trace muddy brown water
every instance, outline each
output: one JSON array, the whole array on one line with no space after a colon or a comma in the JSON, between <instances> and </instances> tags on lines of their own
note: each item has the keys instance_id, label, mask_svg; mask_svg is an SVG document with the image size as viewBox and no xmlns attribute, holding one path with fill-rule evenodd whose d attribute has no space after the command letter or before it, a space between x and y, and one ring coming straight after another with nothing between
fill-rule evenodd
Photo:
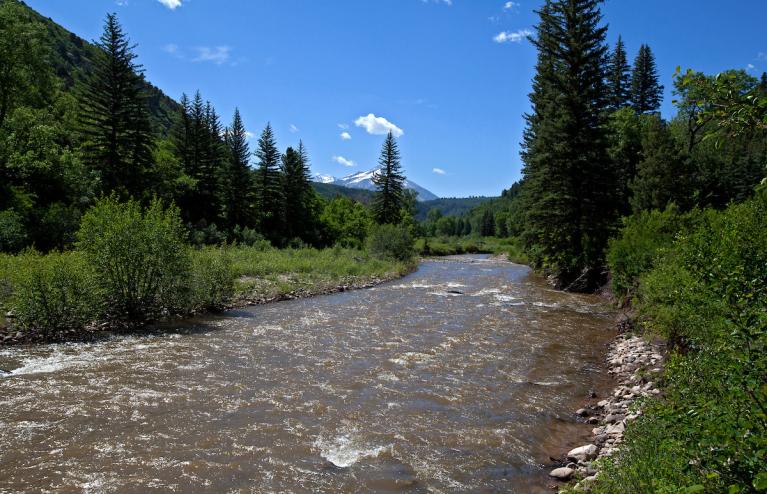
<instances>
[{"instance_id":1,"label":"muddy brown water","mask_svg":"<svg viewBox=\"0 0 767 494\"><path fill-rule=\"evenodd\" d=\"M602 365L606 345L612 337L612 314L595 298L553 291L525 267L475 256L424 262L414 274L376 288L250 308L135 337L117 337L100 342L0 349L0 368L13 371L0 379L0 492L296 492L358 493L363 492L547 492L549 459L588 437L589 428L572 415L593 388L601 393L610 386Z\"/></svg>"}]
</instances>

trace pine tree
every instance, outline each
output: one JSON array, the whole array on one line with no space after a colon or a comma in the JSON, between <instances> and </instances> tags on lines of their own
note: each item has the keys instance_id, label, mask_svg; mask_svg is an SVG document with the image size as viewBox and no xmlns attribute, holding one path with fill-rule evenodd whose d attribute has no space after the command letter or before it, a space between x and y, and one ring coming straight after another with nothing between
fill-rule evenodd
<instances>
[{"instance_id":1,"label":"pine tree","mask_svg":"<svg viewBox=\"0 0 767 494\"><path fill-rule=\"evenodd\" d=\"M660 85L654 56L649 46L644 44L640 48L639 52L635 60L632 72L631 85L631 103L636 112L640 114L658 112L661 105L664 87Z\"/></svg>"},{"instance_id":2,"label":"pine tree","mask_svg":"<svg viewBox=\"0 0 767 494\"><path fill-rule=\"evenodd\" d=\"M486 208L481 218L480 223L480 235L484 237L489 237L495 235L495 220L493 212Z\"/></svg>"},{"instance_id":3,"label":"pine tree","mask_svg":"<svg viewBox=\"0 0 767 494\"><path fill-rule=\"evenodd\" d=\"M130 196L140 197L144 191L143 177L152 160L152 135L148 117L147 98L143 88L142 67L135 63L136 55L134 49L119 23L115 14L107 14L103 33L96 45L100 48L94 61L93 76L86 81L82 98L81 120L88 140L86 147L92 166L100 172L103 192L117 191L124 199Z\"/></svg>"},{"instance_id":4,"label":"pine tree","mask_svg":"<svg viewBox=\"0 0 767 494\"><path fill-rule=\"evenodd\" d=\"M313 240L313 231L311 217L311 208L312 190L307 153L301 141L298 150L289 147L282 158L283 194L285 202L285 232L288 239L300 238L305 241Z\"/></svg>"},{"instance_id":5,"label":"pine tree","mask_svg":"<svg viewBox=\"0 0 767 494\"><path fill-rule=\"evenodd\" d=\"M232 125L226 132L226 144L228 149L229 159L226 177L223 181L227 207L227 224L228 228L241 227L253 227L253 182L252 171L249 164L251 155L247 138L247 133L238 109L235 109Z\"/></svg>"},{"instance_id":6,"label":"pine tree","mask_svg":"<svg viewBox=\"0 0 767 494\"><path fill-rule=\"evenodd\" d=\"M616 219L616 196L615 174L608 156L605 126L606 104L604 83L606 71L605 27L600 26L601 18L597 0L548 0L538 13L540 20L533 43L539 51L531 99L533 113L526 115L527 125L523 143L525 224L523 239L535 262L552 270L562 284L566 284L580 275L582 269L591 268L588 273L596 273L603 262L603 251Z\"/></svg>"},{"instance_id":7,"label":"pine tree","mask_svg":"<svg viewBox=\"0 0 767 494\"><path fill-rule=\"evenodd\" d=\"M397 224L401 219L402 209L405 204L403 193L405 178L401 171L400 156L396 140L390 130L383 145L379 163L380 168L373 178L373 182L377 188L372 208L375 221L380 224Z\"/></svg>"},{"instance_id":8,"label":"pine tree","mask_svg":"<svg viewBox=\"0 0 767 494\"><path fill-rule=\"evenodd\" d=\"M281 156L278 150L271 125L267 124L259 139L255 155L258 160L258 167L255 174L255 191L256 205L259 222L259 226L261 233L274 242L282 241L283 225L283 213L282 180L280 170L280 164Z\"/></svg>"},{"instance_id":9,"label":"pine tree","mask_svg":"<svg viewBox=\"0 0 767 494\"><path fill-rule=\"evenodd\" d=\"M608 70L607 84L608 96L608 105L613 110L617 110L628 105L631 97L631 85L630 68L627 61L627 55L624 44L621 37L619 36L614 50L610 55Z\"/></svg>"}]
</instances>

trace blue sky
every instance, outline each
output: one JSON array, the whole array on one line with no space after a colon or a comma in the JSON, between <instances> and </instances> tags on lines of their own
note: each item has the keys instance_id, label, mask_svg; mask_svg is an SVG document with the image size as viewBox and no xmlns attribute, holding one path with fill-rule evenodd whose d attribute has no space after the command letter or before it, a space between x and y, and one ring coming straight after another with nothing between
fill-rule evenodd
<instances>
[{"instance_id":1,"label":"blue sky","mask_svg":"<svg viewBox=\"0 0 767 494\"><path fill-rule=\"evenodd\" d=\"M247 129L257 135L269 120L283 148L303 140L311 155L313 172L341 176L375 166L385 130L393 128L399 140L407 177L442 196L497 195L520 176L519 147L536 53L523 34L537 23L533 10L542 3L538 0L274 0L26 0L30 6L88 40L98 38L106 11L115 11L135 44L148 79L174 98L200 89L228 122L235 107L240 107ZM749 68L755 75L767 70L767 0L735 0L724 4L710 0L608 0L602 5L611 44L621 33L632 57L642 42L652 45L666 91L664 115L672 115L671 77L677 65L713 73L730 68Z\"/></svg>"}]
</instances>

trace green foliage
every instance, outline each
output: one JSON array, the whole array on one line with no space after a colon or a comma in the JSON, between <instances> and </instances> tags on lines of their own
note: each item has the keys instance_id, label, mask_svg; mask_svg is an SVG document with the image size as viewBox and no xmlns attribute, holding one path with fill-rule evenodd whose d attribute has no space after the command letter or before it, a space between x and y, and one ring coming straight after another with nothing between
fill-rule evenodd
<instances>
[{"instance_id":1,"label":"green foliage","mask_svg":"<svg viewBox=\"0 0 767 494\"><path fill-rule=\"evenodd\" d=\"M631 96L631 87L630 68L627 61L627 55L624 43L619 35L615 48L609 56L607 83L608 102L611 110L618 110L625 107L629 104Z\"/></svg>"},{"instance_id":2,"label":"green foliage","mask_svg":"<svg viewBox=\"0 0 767 494\"><path fill-rule=\"evenodd\" d=\"M345 247L356 248L361 248L372 223L372 217L368 209L361 204L345 197L338 196L324 206L320 219L326 230L329 244L337 244Z\"/></svg>"},{"instance_id":3,"label":"green foliage","mask_svg":"<svg viewBox=\"0 0 767 494\"><path fill-rule=\"evenodd\" d=\"M234 283L235 279L232 260L228 249L221 247L208 247L198 250L192 250L189 255L190 263L190 271L189 278L185 283L189 290L187 304L187 310L192 311L218 311L223 310L234 295Z\"/></svg>"},{"instance_id":4,"label":"green foliage","mask_svg":"<svg viewBox=\"0 0 767 494\"><path fill-rule=\"evenodd\" d=\"M255 186L256 208L260 217L259 221L260 231L273 242L278 242L282 239L283 229L283 209L282 180L280 170L280 162L281 156L277 148L275 137L271 125L267 124L259 139L255 155L258 160L258 166L255 176Z\"/></svg>"},{"instance_id":5,"label":"green foliage","mask_svg":"<svg viewBox=\"0 0 767 494\"><path fill-rule=\"evenodd\" d=\"M19 214L12 210L0 211L0 252L10 252L12 253L20 251L26 243L27 236L25 227Z\"/></svg>"},{"instance_id":6,"label":"green foliage","mask_svg":"<svg viewBox=\"0 0 767 494\"><path fill-rule=\"evenodd\" d=\"M114 196L101 200L85 214L78 236L78 246L97 273L98 281L105 291L108 302L109 317L135 322L140 322L158 317L164 309L179 305L176 300L179 288L185 279L189 263L188 255L183 244L184 233L178 209L174 207L165 209L160 201L154 199L145 211L136 200L121 204Z\"/></svg>"},{"instance_id":7,"label":"green foliage","mask_svg":"<svg viewBox=\"0 0 767 494\"><path fill-rule=\"evenodd\" d=\"M390 130L383 145L379 160L380 170L373 179L376 189L376 193L372 207L374 220L379 224L398 224L402 218L402 211L405 207L405 199L403 192L405 179L401 169L399 150L395 138Z\"/></svg>"},{"instance_id":8,"label":"green foliage","mask_svg":"<svg viewBox=\"0 0 767 494\"><path fill-rule=\"evenodd\" d=\"M367 241L367 246L371 255L383 259L392 259L400 261L407 261L412 259L415 255L414 246L414 240L409 230L402 225L383 224L379 225L374 225L371 229Z\"/></svg>"},{"instance_id":9,"label":"green foliage","mask_svg":"<svg viewBox=\"0 0 767 494\"><path fill-rule=\"evenodd\" d=\"M615 466L608 468L597 492L630 492L643 493L666 492L760 492L767 472L765 457L767 449L767 387L763 378L767 373L767 282L767 195L763 192L752 199L719 212L710 210L700 214L695 227L682 234L657 262L655 267L642 277L638 295L638 305L643 327L668 339L675 352L667 366L665 396L645 409L644 417L631 427Z\"/></svg>"},{"instance_id":10,"label":"green foliage","mask_svg":"<svg viewBox=\"0 0 767 494\"><path fill-rule=\"evenodd\" d=\"M29 251L13 259L11 279L13 287L13 294L10 304L16 316L16 323L20 328L38 330L48 333L79 329L96 320L103 308L103 300L93 269L79 253L72 252L43 255L33 251Z\"/></svg>"},{"instance_id":11,"label":"green foliage","mask_svg":"<svg viewBox=\"0 0 767 494\"><path fill-rule=\"evenodd\" d=\"M642 44L634 63L631 80L631 90L630 94L632 107L639 114L650 113L659 111L662 100L663 92L664 87L659 83L656 64L654 56L649 46L645 44Z\"/></svg>"}]
</instances>

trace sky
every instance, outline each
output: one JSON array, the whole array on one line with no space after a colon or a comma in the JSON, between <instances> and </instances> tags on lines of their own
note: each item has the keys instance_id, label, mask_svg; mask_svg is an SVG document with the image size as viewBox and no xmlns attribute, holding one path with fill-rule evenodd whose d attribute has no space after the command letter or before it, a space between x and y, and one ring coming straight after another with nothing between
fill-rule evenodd
<instances>
[{"instance_id":1,"label":"sky","mask_svg":"<svg viewBox=\"0 0 767 494\"><path fill-rule=\"evenodd\" d=\"M398 137L406 177L443 197L494 196L520 178L521 164L519 153L536 53L526 37L536 23L535 10L542 0L113 0L26 0L28 5L89 41L99 37L106 13L115 11L134 44L147 78L173 98L200 90L228 123L236 106L240 109L254 147L257 136L270 121L282 149L302 140L310 153L312 172L340 177L375 167L383 140L389 129ZM632 61L641 43L648 43L656 55L661 82L666 86L663 116L673 116L672 76L677 66L712 73L739 67L757 75L767 70L767 0L733 0L725 4L712 0L606 0L602 7L610 45L622 34Z\"/></svg>"}]
</instances>

